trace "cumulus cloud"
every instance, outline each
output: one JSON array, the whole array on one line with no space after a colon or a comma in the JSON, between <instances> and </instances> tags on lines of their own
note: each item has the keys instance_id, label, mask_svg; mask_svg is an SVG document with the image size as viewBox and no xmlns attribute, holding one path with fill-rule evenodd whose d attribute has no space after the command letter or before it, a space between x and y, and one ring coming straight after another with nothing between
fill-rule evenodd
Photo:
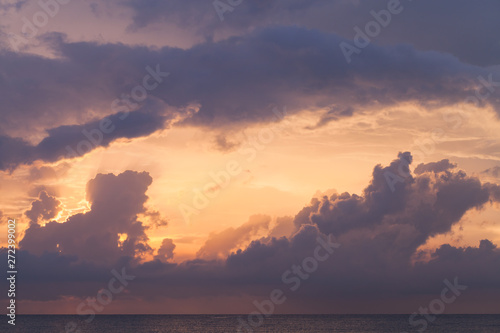
<instances>
[{"instance_id":1,"label":"cumulus cloud","mask_svg":"<svg viewBox=\"0 0 500 333\"><path fill-rule=\"evenodd\" d=\"M50 195L45 191L41 191L39 194L39 199L35 200L31 205L31 209L25 212L25 215L29 218L31 222L36 224L40 218L44 220L48 220L56 217L61 210L61 202L54 197Z\"/></svg>"},{"instance_id":2,"label":"cumulus cloud","mask_svg":"<svg viewBox=\"0 0 500 333\"><path fill-rule=\"evenodd\" d=\"M24 237L20 244L21 249L39 255L45 252L59 252L64 255L75 256L81 260L94 262L100 264L104 263L109 264L115 263L122 257L136 258L151 251L143 223L137 219L137 215L146 212L144 205L148 198L145 193L152 180L148 173L141 172L126 171L118 175L108 174L99 174L87 183L87 201L91 203L91 209L88 213L72 215L67 221L60 223L52 221L42 226L34 222L27 230ZM31 209L30 214L36 217L39 210ZM120 242L120 235L126 235L125 241Z\"/></svg>"},{"instance_id":3,"label":"cumulus cloud","mask_svg":"<svg viewBox=\"0 0 500 333\"><path fill-rule=\"evenodd\" d=\"M174 252L176 245L174 244L172 239L167 238L163 239L163 240L161 245L157 252L157 254L154 258L159 260L163 262L166 262L174 257Z\"/></svg>"},{"instance_id":4,"label":"cumulus cloud","mask_svg":"<svg viewBox=\"0 0 500 333\"><path fill-rule=\"evenodd\" d=\"M497 298L500 278L500 249L489 240L482 240L477 246L459 247L443 244L435 249L421 249L422 245L432 236L446 234L469 211L482 208L495 198L496 184L482 184L478 179L453 168L435 168L448 163L441 160L418 175L410 173L411 153L405 152L387 166L376 165L370 182L361 194L337 193L315 199L292 218L283 218L269 231L270 217L255 216L238 228L230 228L218 233L213 233L199 251L199 259L171 264L175 246L171 239L164 239L154 261L138 262L131 259L145 245L144 228L134 217L144 209L145 192L152 179L147 174L128 171L120 175L99 175L88 183L88 200L93 204L90 212L73 216L64 223L51 222L44 227L32 225L21 243L23 257L31 263L36 259L50 262L63 286L49 296L46 290L23 296L29 299L42 299L72 294L71 285L82 279L74 275L69 267L74 266L76 270L86 270L86 276L101 276L103 267L111 267L109 262L97 256L103 253L126 266L130 273L142 277L129 286L130 297L137 299L199 299L205 297L229 297L228 302L218 302L218 311L233 311L235 304L230 297L241 294L267 298L271 289L280 288L289 293L298 280L283 280L283 273L302 263L303 259L312 256L320 238L335 237L335 242L340 244L326 261L319 263L319 268L300 281L303 286L291 295L285 311L319 311L327 307L341 313L356 311L377 301L378 312L411 312L420 300L419 295L434 293L441 288L443 279L458 276L460 283L468 286L470 309L477 305L473 299L486 291L492 302ZM135 251L118 248L117 237L118 233L131 233L131 229L136 230L136 240L142 239L143 243L134 242ZM400 176L392 188L386 176L389 172ZM51 272L45 272L46 281L50 280ZM36 281L38 287L46 282ZM27 289L32 290L34 285L28 284ZM401 302L401 295L406 295L405 301Z\"/></svg>"},{"instance_id":5,"label":"cumulus cloud","mask_svg":"<svg viewBox=\"0 0 500 333\"><path fill-rule=\"evenodd\" d=\"M332 233L338 236L355 234L361 231L369 232L378 242L390 244L398 243L397 252L393 253L394 248L386 248L386 260L395 260L391 255L395 254L407 262L419 246L432 236L450 231L452 226L459 221L466 212L472 209L482 207L494 196L488 184L482 184L477 178L467 176L463 171L451 172L448 169L450 163L446 160L420 167L422 174L415 177L408 173L408 166L411 162L411 154L405 153L386 167L376 166L373 172L371 184L365 188L362 196L346 193L333 195L322 199L313 199L310 206L304 208L295 218L295 225L314 224L324 233ZM375 253L382 256L382 249L371 249ZM396 183L392 184L391 174L397 176Z\"/></svg>"}]
</instances>

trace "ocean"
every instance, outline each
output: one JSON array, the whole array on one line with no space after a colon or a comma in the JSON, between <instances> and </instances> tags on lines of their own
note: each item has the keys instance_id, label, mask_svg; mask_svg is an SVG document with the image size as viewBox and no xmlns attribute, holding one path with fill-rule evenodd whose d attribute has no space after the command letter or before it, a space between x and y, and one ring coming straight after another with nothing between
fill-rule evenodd
<instances>
[{"instance_id":1,"label":"ocean","mask_svg":"<svg viewBox=\"0 0 500 333\"><path fill-rule=\"evenodd\" d=\"M201 332L206 333L237 332L242 320L249 316L229 315L103 315L97 316L89 323L84 322L82 316L62 315L18 315L14 326L8 324L6 315L0 326L2 332L43 333L64 333L68 332L93 333L126 333L137 332L144 333L177 332ZM241 332L251 332L248 328L256 332L282 332L286 333L333 332L372 333L405 332L417 332L422 325L412 327L409 323L409 315L273 315L266 318L260 324L257 320L253 323L256 327L241 328ZM500 315L440 315L426 327L425 332L434 333L448 332L452 333L471 332L500 332Z\"/></svg>"}]
</instances>

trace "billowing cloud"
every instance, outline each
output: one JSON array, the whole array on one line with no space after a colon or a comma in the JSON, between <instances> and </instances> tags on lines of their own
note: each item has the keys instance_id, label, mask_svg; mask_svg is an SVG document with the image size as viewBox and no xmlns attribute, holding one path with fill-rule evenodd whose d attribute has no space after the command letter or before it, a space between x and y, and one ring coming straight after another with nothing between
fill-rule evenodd
<instances>
[{"instance_id":1,"label":"billowing cloud","mask_svg":"<svg viewBox=\"0 0 500 333\"><path fill-rule=\"evenodd\" d=\"M460 284L467 286L469 310L476 305L478 294L482 302L497 299L500 277L500 249L489 240L482 240L477 247L456 247L445 243L436 249L421 249L422 245L433 236L446 234L469 211L482 208L492 200L496 200L493 184L485 184L455 168L436 168L450 161L437 162L418 175L410 173L411 153L402 153L388 166L376 165L371 181L360 195L344 193L316 198L293 218L282 218L274 229L269 230L269 217L255 216L242 226L213 234L200 250L198 259L175 264L170 262L175 245L171 239L164 239L154 261L138 263L130 260L147 247L143 225L134 218L144 209L145 192L151 180L148 174L129 171L117 176L100 174L88 183L87 194L93 208L90 212L72 216L64 223L51 222L43 227L35 225L29 228L22 242L21 256L28 262L50 262L54 269L43 274L44 278L36 282L37 286L49 284L51 274L55 274L62 287L49 296L45 289L37 293L27 281L30 296L23 294L27 299L51 299L75 293L71 286L83 278L70 272L83 271L87 281L103 276L103 267L110 269L115 265L125 265L129 273L139 277L129 287L131 297L137 300L160 299L199 299L205 297L229 297L243 294L258 298L268 297L270 291L278 287L286 293L288 301L279 312L318 311L327 306L337 312L356 312L378 299L377 311L394 313L414 311L422 294L432 294L440 290L444 279L454 280L456 276ZM216 312L250 311L253 303L234 305L234 301L218 302ZM127 233L131 237L132 229L135 236L128 246L118 247L118 234ZM316 262L316 269L304 269L316 255L325 260ZM245 247L239 246L260 232L266 234ZM104 252L111 261L98 258ZM231 248L236 250L222 258ZM92 281L84 286L88 291ZM79 289L78 295L86 294Z\"/></svg>"},{"instance_id":2,"label":"billowing cloud","mask_svg":"<svg viewBox=\"0 0 500 333\"><path fill-rule=\"evenodd\" d=\"M491 105L498 110L500 89L495 89L500 75L496 68L487 69L462 63L455 56L434 52L421 52L408 45L385 46L369 45L359 55L360 59L348 65L338 45L345 39L333 34L296 27L272 27L217 42L206 42L185 50L167 47L155 49L114 44L99 44L87 42L67 42L62 35L48 35L44 40L60 57L51 59L5 52L0 55L0 72L5 78L0 81L0 96L5 102L2 106L5 121L0 124L0 169L7 170L23 163L28 164L38 159L50 162L88 152L97 147L105 147L118 138L134 138L147 135L171 125L172 121L184 119L181 124L215 128L279 121L285 116L272 113L273 106L286 104L289 115L305 110L330 110L326 115L321 111L317 126L323 126L331 121L379 107L411 102L424 105L430 110L434 107L469 102L477 106ZM16 137L34 130L38 133L39 143L33 144ZM147 95L139 104L131 100L129 95L139 96L139 90ZM151 86L151 91L145 91L144 84ZM477 99L476 93L487 98ZM46 136L39 139L44 130ZM120 100L120 95L129 97ZM24 70L14 72L17 67ZM28 95L29 99L19 97Z\"/></svg>"},{"instance_id":3,"label":"billowing cloud","mask_svg":"<svg viewBox=\"0 0 500 333\"><path fill-rule=\"evenodd\" d=\"M163 239L163 240L161 245L157 252L157 254L154 259L157 259L163 262L166 262L174 257L174 252L176 245L174 244L172 239L167 238Z\"/></svg>"},{"instance_id":4,"label":"billowing cloud","mask_svg":"<svg viewBox=\"0 0 500 333\"><path fill-rule=\"evenodd\" d=\"M40 218L44 220L48 220L56 217L61 210L61 205L60 201L55 198L51 196L45 191L41 191L39 194L39 199L32 202L30 210L26 211L25 214L30 220L31 222L36 224Z\"/></svg>"},{"instance_id":5,"label":"billowing cloud","mask_svg":"<svg viewBox=\"0 0 500 333\"><path fill-rule=\"evenodd\" d=\"M52 221L42 226L36 223L32 224L26 231L25 236L20 243L20 248L34 254L39 255L45 252L54 252L69 256L75 256L82 260L100 264L104 263L111 264L123 257L136 258L151 251L143 223L137 219L137 215L147 211L144 205L148 198L145 193L152 180L148 173L127 171L119 175L107 174L99 174L87 183L87 201L91 203L91 210L85 213L73 215L66 221L62 223ZM41 214L32 208L30 215Z\"/></svg>"},{"instance_id":6,"label":"billowing cloud","mask_svg":"<svg viewBox=\"0 0 500 333\"><path fill-rule=\"evenodd\" d=\"M321 199L313 199L310 206L304 208L295 218L296 225L310 224L317 225L322 232L327 234L332 233L340 238L357 238L361 233L373 239L369 242L357 244L373 255L363 256L359 251L356 260L370 261L372 266L377 262L382 265L394 265L398 262L407 265L419 246L423 245L430 237L450 231L452 226L458 222L467 211L480 208L494 198L494 194L489 184L483 184L476 178L467 176L463 171L452 172L444 168L437 170L437 166L447 165L448 161L444 160L430 165L424 173L425 166L421 166L422 173L414 178L409 172L408 167L412 159L410 153L404 153L387 167L376 166L373 172L373 177L369 186L365 188L362 196L347 193L337 194Z\"/></svg>"},{"instance_id":7,"label":"billowing cloud","mask_svg":"<svg viewBox=\"0 0 500 333\"><path fill-rule=\"evenodd\" d=\"M19 311L27 303L43 313L55 303L64 307L97 295L113 275L110 271L123 269L137 277L106 311L248 313L255 310L255 300L268 299L271 291L280 288L287 299L274 312L300 313L413 312L439 294L444 278L469 287L446 311L471 312L497 312L500 295L500 250L494 225L500 196L497 138L500 109L500 44L497 39L499 0L400 1L398 13L385 11L398 1L376 0L168 0L107 0L56 6L57 16L47 13L48 22L28 36L22 31L27 19L45 17L43 1L3 0L0 4L0 170L2 181L0 224L15 216L19 221L17 237L23 237L16 252L19 272ZM295 120L281 142L273 142L258 163L245 169L255 177L272 174L258 182L238 181L235 187L274 186L284 191L278 201L268 200L267 212L279 212L287 216L245 215L252 197L234 206L237 197L228 192L219 203L234 205L226 211L216 204L203 214L217 213L220 219L208 218L207 225L179 225L179 214L170 210L202 173L191 168L204 151L208 168L215 168L223 153L234 152L243 143L236 133L272 127L282 120ZM389 164L376 165L364 189L356 193L322 191L300 209L286 210L316 186L359 187L353 173L367 174L366 165L340 165L357 160L373 160L389 143L399 148L415 135L419 136L431 126L447 128L427 152L438 161L414 165L412 154L405 151ZM78 213L79 190L85 177L89 210ZM471 116L467 122L447 117L449 111ZM10 31L29 38L15 47ZM263 187L261 200L272 197L275 189ZM159 132L181 126L169 138ZM7 248L0 248L0 260L7 262ZM349 59L344 45L356 45ZM148 173L119 169L147 168ZM339 184L326 184L326 179L340 179ZM61 209L72 214L62 221ZM149 172L159 177L155 186ZM322 174L331 170L348 174ZM447 124L438 123L442 112ZM76 158L94 152L88 159ZM248 221L237 227L235 221Z\"/></svg>"}]
</instances>

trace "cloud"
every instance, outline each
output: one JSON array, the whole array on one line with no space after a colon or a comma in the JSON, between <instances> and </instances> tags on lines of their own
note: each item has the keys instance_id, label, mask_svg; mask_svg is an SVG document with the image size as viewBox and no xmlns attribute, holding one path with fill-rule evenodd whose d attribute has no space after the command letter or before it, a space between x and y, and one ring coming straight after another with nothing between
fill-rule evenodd
<instances>
[{"instance_id":1,"label":"cloud","mask_svg":"<svg viewBox=\"0 0 500 333\"><path fill-rule=\"evenodd\" d=\"M337 194L321 199L315 199L296 216L295 225L311 224L316 225L325 234L333 234L337 236L348 235L363 230L371 232L371 236L391 244L397 243L397 253L401 260L408 261L419 246L432 236L449 232L454 224L458 222L467 211L475 208L479 209L489 202L492 192L488 184L482 184L478 178L468 176L462 171L452 172L448 170L451 164L446 161L420 166L422 173L414 177L409 173L408 167L412 159L410 153L403 153L387 167L375 166L371 182L365 189L362 196L347 193ZM391 175L401 175L393 185ZM373 253L382 254L382 249L372 249ZM388 254L392 255L393 248L387 248Z\"/></svg>"},{"instance_id":2,"label":"cloud","mask_svg":"<svg viewBox=\"0 0 500 333\"><path fill-rule=\"evenodd\" d=\"M225 20L221 23L212 3L200 0L187 2L180 0L143 2L139 0L128 0L120 3L134 10L132 29L139 29L153 24L164 23L173 24L206 38L221 38L228 35L241 35L252 29L275 25L293 25L339 35L350 40L355 36L354 26L364 29L367 23L375 20L370 11L378 12L387 8L387 0L339 1L322 1L316 0L304 2L296 0L245 1L223 14ZM430 0L408 3L401 2L403 10L400 14L392 16L389 23L373 41L382 44L409 44L420 50L434 50L455 55L463 61L482 66L499 64L500 44L490 42L497 39L493 32L499 30L500 24L493 13L500 11L500 5L494 0L486 0L479 7L468 1L445 0L438 3ZM435 30L443 33L436 34Z\"/></svg>"},{"instance_id":3,"label":"cloud","mask_svg":"<svg viewBox=\"0 0 500 333\"><path fill-rule=\"evenodd\" d=\"M163 240L161 245L157 252L157 254L154 259L157 259L163 262L166 262L174 257L174 252L176 245L174 244L172 239L167 238L163 239Z\"/></svg>"},{"instance_id":4,"label":"cloud","mask_svg":"<svg viewBox=\"0 0 500 333\"><path fill-rule=\"evenodd\" d=\"M433 162L425 164L423 163L419 164L414 170L415 174L419 175L425 172L433 172L438 173L446 171L450 169L456 168L457 165L453 163L450 163L448 159L445 159L438 162Z\"/></svg>"},{"instance_id":5,"label":"cloud","mask_svg":"<svg viewBox=\"0 0 500 333\"><path fill-rule=\"evenodd\" d=\"M62 159L82 156L100 147L106 147L114 141L120 138L135 138L148 135L166 127L167 116L153 112L134 111L129 113L118 113L84 125L66 125L48 130L48 136L34 146L24 141L7 137L0 137L0 170L13 170L21 164L30 164L38 160L46 162L55 162Z\"/></svg>"},{"instance_id":6,"label":"cloud","mask_svg":"<svg viewBox=\"0 0 500 333\"><path fill-rule=\"evenodd\" d=\"M219 232L211 233L205 244L201 247L197 253L197 257L210 260L211 259L225 258L231 251L237 249L257 235L262 231L268 231L270 221L270 217L265 215L254 215L250 217L249 221L245 223L236 229L231 227Z\"/></svg>"},{"instance_id":7,"label":"cloud","mask_svg":"<svg viewBox=\"0 0 500 333\"><path fill-rule=\"evenodd\" d=\"M115 263L122 257L136 258L151 251L143 223L137 220L137 215L146 212L144 205L148 198L145 193L152 180L148 173L141 172L126 171L116 176L112 174L99 174L87 183L87 201L91 203L91 211L71 216L63 223L52 221L42 226L36 223L32 224L26 231L24 238L20 243L20 248L34 254L39 255L45 252L59 252L64 255L75 256L80 260L94 262L100 264L104 263L109 264ZM120 243L120 235L125 235L126 239Z\"/></svg>"},{"instance_id":8,"label":"cloud","mask_svg":"<svg viewBox=\"0 0 500 333\"><path fill-rule=\"evenodd\" d=\"M34 166L29 169L29 175L27 178L28 181L33 182L44 180L56 179L64 175L69 170L70 166L68 163L62 163L54 167L46 166L42 166L38 167Z\"/></svg>"},{"instance_id":9,"label":"cloud","mask_svg":"<svg viewBox=\"0 0 500 333\"><path fill-rule=\"evenodd\" d=\"M39 199L32 202L31 209L25 212L25 215L29 218L31 222L36 224L40 218L44 220L48 220L56 217L61 210L61 202L54 197L50 196L46 191L41 191L39 194Z\"/></svg>"},{"instance_id":10,"label":"cloud","mask_svg":"<svg viewBox=\"0 0 500 333\"><path fill-rule=\"evenodd\" d=\"M494 202L500 203L500 186L496 184L486 183L485 186L489 191L490 193L490 199L493 203Z\"/></svg>"},{"instance_id":11,"label":"cloud","mask_svg":"<svg viewBox=\"0 0 500 333\"><path fill-rule=\"evenodd\" d=\"M240 142L229 141L226 135L222 133L220 133L215 137L214 144L215 148L218 150L225 152L229 152L235 150L240 144Z\"/></svg>"},{"instance_id":12,"label":"cloud","mask_svg":"<svg viewBox=\"0 0 500 333\"><path fill-rule=\"evenodd\" d=\"M157 49L119 44L101 44L86 42L68 42L63 35L51 34L41 38L59 57L50 59L6 52L0 54L0 73L5 76L0 82L0 96L5 102L2 106L5 121L0 126L0 170L11 170L20 164L29 164L36 160L53 162L69 156L87 153L97 147L106 147L118 138L138 138L168 127L173 123L214 129L243 127L257 123L276 122L276 116L272 111L276 105L287 106L287 116L307 109L319 112L318 126L323 126L333 119L340 119L377 108L415 102L431 110L435 107L462 103L479 89L483 95L486 89L478 78L498 80L498 69L487 69L462 63L452 55L419 51L408 45L383 46L371 45L365 48L357 61L347 65L338 44L346 40L337 35L296 27L277 27L267 28L216 42L206 42L184 50L167 47ZM119 96L128 94L149 75L146 67L171 75L150 91L143 103L137 103L125 119L121 104L112 106ZM490 105L500 111L500 90L494 90L486 100L476 103L480 107ZM113 130L101 136L95 132L104 123ZM19 138L37 133L29 142ZM227 149L228 142L218 141ZM13 72L17 67L24 70ZM29 99L18 97L28 95Z\"/></svg>"},{"instance_id":13,"label":"cloud","mask_svg":"<svg viewBox=\"0 0 500 333\"><path fill-rule=\"evenodd\" d=\"M18 11L29 1L27 0L5 0L0 3L0 10L6 12L12 9L14 9L17 11Z\"/></svg>"},{"instance_id":14,"label":"cloud","mask_svg":"<svg viewBox=\"0 0 500 333\"><path fill-rule=\"evenodd\" d=\"M466 213L483 207L494 199L498 185L481 183L478 179L453 168L435 169L444 163L438 162L419 174L410 174L411 153L405 152L387 166L375 165L371 180L361 194L337 193L315 199L292 218L281 218L270 231L270 217L256 215L241 226L213 233L199 251L199 259L176 263L167 262L173 257L175 245L171 239L164 239L153 261L135 260L147 246L143 225L135 219L137 214L144 211L145 191L152 181L148 174L127 171L117 176L100 174L87 185L87 199L93 204L89 213L73 215L64 223L51 222L43 227L32 224L21 244L21 257L30 264L37 260L39 265L50 264L53 270L42 274L40 280L24 282L30 294L23 294L23 299L56 299L63 296L86 294L74 286L83 284L87 291L108 270L117 265L124 265L129 273L140 277L130 284L128 297L136 301L182 300L195 303L202 299L216 297L221 299L211 310L222 313L252 311L252 302L235 303L233 296L247 295L255 299L268 296L271 290L279 288L287 292L287 303L277 312L317 312L326 307L340 313L364 312L409 313L421 304L421 295L434 293L441 288L443 280L458 277L460 283L468 286L463 305L466 312L478 306L477 302L496 302L500 278L500 268L496 264L500 259L500 249L489 240L482 240L477 247L457 247L446 244L428 249L420 247L431 237L448 233ZM319 237L325 240L331 235L335 235L335 242L340 244L326 261L318 263L318 269L300 280L300 288L293 292L290 288L297 284L296 280L283 280L284 272L298 269L305 258L313 256ZM136 241L127 248L118 246L118 235L124 233L131 235L131 230L135 230ZM400 176L392 191L387 177L388 172ZM51 274L57 274L58 287L52 286Z\"/></svg>"},{"instance_id":15,"label":"cloud","mask_svg":"<svg viewBox=\"0 0 500 333\"><path fill-rule=\"evenodd\" d=\"M495 166L491 168L489 168L487 169L482 172L482 174L488 174L493 176L494 177L499 177L500 175L500 166Z\"/></svg>"},{"instance_id":16,"label":"cloud","mask_svg":"<svg viewBox=\"0 0 500 333\"><path fill-rule=\"evenodd\" d=\"M164 227L168 225L168 220L163 217L159 211L152 211L150 210L142 214L144 216L148 218L149 218L150 224L156 228Z\"/></svg>"},{"instance_id":17,"label":"cloud","mask_svg":"<svg viewBox=\"0 0 500 333\"><path fill-rule=\"evenodd\" d=\"M339 120L339 117L345 117L352 116L353 114L353 110L350 106L344 109L340 109L333 107L333 108L320 117L316 125L311 127L305 127L308 129L317 129L325 126L330 122Z\"/></svg>"},{"instance_id":18,"label":"cloud","mask_svg":"<svg viewBox=\"0 0 500 333\"><path fill-rule=\"evenodd\" d=\"M271 230L270 231L268 237L272 237L276 238L287 237L287 238L293 235L293 234L296 230L293 222L294 222L292 217L287 216L285 217L278 217L275 224Z\"/></svg>"}]
</instances>

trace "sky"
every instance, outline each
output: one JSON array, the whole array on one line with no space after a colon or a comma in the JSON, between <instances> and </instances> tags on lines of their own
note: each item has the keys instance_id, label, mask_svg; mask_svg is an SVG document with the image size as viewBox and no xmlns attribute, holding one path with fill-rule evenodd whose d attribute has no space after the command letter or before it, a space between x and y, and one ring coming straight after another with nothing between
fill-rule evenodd
<instances>
[{"instance_id":1,"label":"sky","mask_svg":"<svg viewBox=\"0 0 500 333\"><path fill-rule=\"evenodd\" d=\"M17 298L20 313L40 314L139 313L161 314L252 313L277 290L284 292L272 311L276 313L411 313L438 297L447 282L467 286L453 302L446 303L445 313L497 313L500 288L500 51L498 1L432 0L313 0L119 1L1 0L0 9L0 220L4 231L10 219L17 220L19 287ZM107 290L115 290L109 280L130 277L109 303L102 300ZM0 236L1 256L6 263L7 231ZM104 305L91 311L91 301Z\"/></svg>"}]
</instances>

